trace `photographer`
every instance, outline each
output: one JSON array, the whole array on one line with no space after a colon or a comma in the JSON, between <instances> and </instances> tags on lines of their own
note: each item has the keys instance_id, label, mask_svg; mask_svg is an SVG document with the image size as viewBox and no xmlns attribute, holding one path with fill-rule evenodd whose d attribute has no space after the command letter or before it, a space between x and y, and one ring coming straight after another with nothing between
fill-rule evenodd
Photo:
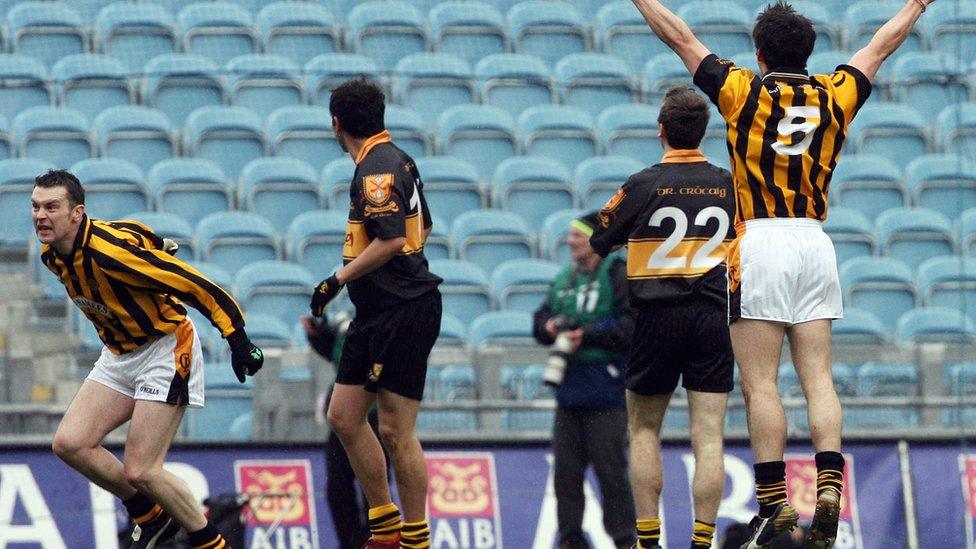
<instances>
[{"instance_id":1,"label":"photographer","mask_svg":"<svg viewBox=\"0 0 976 549\"><path fill-rule=\"evenodd\" d=\"M572 222L567 239L573 263L557 275L547 300L534 315L534 336L540 344L553 346L545 376L546 383L554 385L557 404L553 434L554 474L560 549L589 548L581 529L585 502L583 487L586 467L592 463L599 482L604 511L604 527L618 548L629 548L635 541L632 526L635 520L633 498L627 472L627 418L625 406L625 362L634 327L628 296L626 263L614 255L603 260L588 243L598 219L595 212Z\"/></svg>"}]
</instances>

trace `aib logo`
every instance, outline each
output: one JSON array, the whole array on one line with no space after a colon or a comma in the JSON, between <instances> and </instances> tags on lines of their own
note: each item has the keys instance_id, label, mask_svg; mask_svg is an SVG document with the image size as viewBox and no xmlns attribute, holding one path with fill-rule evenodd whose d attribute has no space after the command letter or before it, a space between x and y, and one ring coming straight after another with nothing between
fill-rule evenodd
<instances>
[{"instance_id":1,"label":"aib logo","mask_svg":"<svg viewBox=\"0 0 976 549\"><path fill-rule=\"evenodd\" d=\"M427 453L426 458L429 485L427 503L432 534L432 547L501 548L502 539L496 476L493 455L487 452Z\"/></svg>"}]
</instances>

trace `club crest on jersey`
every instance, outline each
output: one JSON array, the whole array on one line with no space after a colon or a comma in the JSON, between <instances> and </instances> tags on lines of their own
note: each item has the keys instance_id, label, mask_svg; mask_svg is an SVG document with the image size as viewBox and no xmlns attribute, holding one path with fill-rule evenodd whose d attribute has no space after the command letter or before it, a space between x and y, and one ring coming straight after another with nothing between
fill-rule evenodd
<instances>
[{"instance_id":1,"label":"club crest on jersey","mask_svg":"<svg viewBox=\"0 0 976 549\"><path fill-rule=\"evenodd\" d=\"M619 207L626 195L622 188L621 188L610 198L600 211L598 215L598 220L603 228L607 228L611 221L614 213Z\"/></svg>"},{"instance_id":2,"label":"club crest on jersey","mask_svg":"<svg viewBox=\"0 0 976 549\"><path fill-rule=\"evenodd\" d=\"M384 206L391 197L393 182L393 174L389 173L363 176L363 193L366 197L368 201L377 206Z\"/></svg>"}]
</instances>

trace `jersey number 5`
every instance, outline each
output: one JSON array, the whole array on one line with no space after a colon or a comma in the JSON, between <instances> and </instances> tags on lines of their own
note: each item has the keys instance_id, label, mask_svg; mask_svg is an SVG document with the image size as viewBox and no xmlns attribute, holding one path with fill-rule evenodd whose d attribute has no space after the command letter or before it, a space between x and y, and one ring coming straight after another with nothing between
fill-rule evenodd
<instances>
[{"instance_id":1,"label":"jersey number 5","mask_svg":"<svg viewBox=\"0 0 976 549\"><path fill-rule=\"evenodd\" d=\"M819 108L814 106L790 106L785 108L785 113L777 125L777 131L780 136L786 139L788 143L777 140L772 146L773 150L780 155L793 156L805 153L811 145L814 130L819 126L820 114ZM802 138L798 140L796 134L801 134Z\"/></svg>"},{"instance_id":2,"label":"jersey number 5","mask_svg":"<svg viewBox=\"0 0 976 549\"><path fill-rule=\"evenodd\" d=\"M652 227L661 227L665 219L673 219L676 228L651 255L647 263L647 268L653 271L662 270L695 273L704 273L721 263L725 258L711 255L723 242L728 232L730 222L728 214L724 209L713 206L702 209L695 217L694 222L695 226L706 227L710 219L718 219L718 230L692 254L684 254L673 257L669 254L685 240L688 228L688 218L683 210L670 206L657 209L650 218L648 225ZM686 249L690 252L698 243L691 241Z\"/></svg>"}]
</instances>

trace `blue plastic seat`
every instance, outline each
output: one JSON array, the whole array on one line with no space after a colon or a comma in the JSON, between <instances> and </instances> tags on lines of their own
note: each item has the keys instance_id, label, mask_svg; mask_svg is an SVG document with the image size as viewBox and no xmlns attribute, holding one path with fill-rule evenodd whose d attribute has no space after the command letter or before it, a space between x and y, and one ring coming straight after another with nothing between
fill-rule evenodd
<instances>
[{"instance_id":1,"label":"blue plastic seat","mask_svg":"<svg viewBox=\"0 0 976 549\"><path fill-rule=\"evenodd\" d=\"M271 315L282 322L283 334L290 344L290 331L286 327L308 312L308 304L314 287L317 281L307 269L297 264L281 261L258 261L242 267L235 276L235 293L245 310L256 311ZM248 318L248 333L250 337L257 338L252 329L252 320Z\"/></svg>"},{"instance_id":2,"label":"blue plastic seat","mask_svg":"<svg viewBox=\"0 0 976 549\"><path fill-rule=\"evenodd\" d=\"M279 258L278 248L274 228L269 221L260 215L244 212L217 212L206 216L196 225L196 235L201 248L200 259L214 263L222 267L232 274L236 274L242 267L260 260L275 260Z\"/></svg>"},{"instance_id":3,"label":"blue plastic seat","mask_svg":"<svg viewBox=\"0 0 976 549\"><path fill-rule=\"evenodd\" d=\"M208 58L199 55L185 54L164 54L153 58L145 65L144 72L145 77L141 100L147 105L161 110L173 124L181 127L189 114L200 107L221 105L224 97L224 87L216 64Z\"/></svg>"},{"instance_id":4,"label":"blue plastic seat","mask_svg":"<svg viewBox=\"0 0 976 549\"><path fill-rule=\"evenodd\" d=\"M14 156L14 148L10 131L10 126L8 122L4 117L0 116L0 160L10 158Z\"/></svg>"},{"instance_id":5,"label":"blue plastic seat","mask_svg":"<svg viewBox=\"0 0 976 549\"><path fill-rule=\"evenodd\" d=\"M446 313L442 314L440 332L437 343L438 346L459 347L465 347L467 344L467 325L455 316Z\"/></svg>"},{"instance_id":6,"label":"blue plastic seat","mask_svg":"<svg viewBox=\"0 0 976 549\"><path fill-rule=\"evenodd\" d=\"M418 159L433 153L434 143L433 132L428 130L427 123L420 114L411 109L396 105L387 105L385 111L385 127L390 133L395 145L412 157Z\"/></svg>"},{"instance_id":7,"label":"blue plastic seat","mask_svg":"<svg viewBox=\"0 0 976 549\"><path fill-rule=\"evenodd\" d=\"M531 0L515 4L507 13L509 33L515 52L537 56L552 66L566 54L586 52L589 48L589 41L586 29L586 23L577 9L571 3L536 0Z\"/></svg>"},{"instance_id":8,"label":"blue plastic seat","mask_svg":"<svg viewBox=\"0 0 976 549\"><path fill-rule=\"evenodd\" d=\"M608 107L633 101L636 97L636 84L626 63L618 57L606 54L590 53L578 53L565 56L555 64L554 74L564 104L578 107L595 116Z\"/></svg>"},{"instance_id":9,"label":"blue plastic seat","mask_svg":"<svg viewBox=\"0 0 976 549\"><path fill-rule=\"evenodd\" d=\"M286 57L268 54L247 54L230 59L225 69L227 76L227 93L232 104L247 108L264 118L277 108L304 103L304 89L299 67Z\"/></svg>"},{"instance_id":10,"label":"blue plastic seat","mask_svg":"<svg viewBox=\"0 0 976 549\"><path fill-rule=\"evenodd\" d=\"M349 12L347 20L347 45L351 45L352 51L372 58L381 72L391 72L399 60L407 55L426 51L428 41L424 19L418 10L408 3L396 0L360 3Z\"/></svg>"},{"instance_id":11,"label":"blue plastic seat","mask_svg":"<svg viewBox=\"0 0 976 549\"><path fill-rule=\"evenodd\" d=\"M848 306L844 311L844 318L832 322L832 339L834 343L849 344L874 345L882 345L890 341L889 331L875 314L869 311Z\"/></svg>"},{"instance_id":12,"label":"blue plastic seat","mask_svg":"<svg viewBox=\"0 0 976 549\"><path fill-rule=\"evenodd\" d=\"M0 159L0 216L4 221L0 225L0 247L25 247L34 237L34 229L31 218L26 210L30 205L30 199L34 186L34 181L37 176L44 173L50 169L54 169L54 165L44 160L32 158Z\"/></svg>"},{"instance_id":13,"label":"blue plastic seat","mask_svg":"<svg viewBox=\"0 0 976 549\"><path fill-rule=\"evenodd\" d=\"M252 439L253 433L253 414L249 412L241 415L234 419L228 428L227 435L227 439L233 441L248 441Z\"/></svg>"},{"instance_id":14,"label":"blue plastic seat","mask_svg":"<svg viewBox=\"0 0 976 549\"><path fill-rule=\"evenodd\" d=\"M966 65L954 56L943 52L912 52L903 54L894 62L893 73L896 84L896 98L900 101L910 104L919 111L926 120L933 120L947 104L964 102L970 99L971 88Z\"/></svg>"},{"instance_id":15,"label":"blue plastic seat","mask_svg":"<svg viewBox=\"0 0 976 549\"><path fill-rule=\"evenodd\" d=\"M546 214L556 210L576 207L577 200L570 173L559 161L539 156L506 158L496 169L493 181L492 198L493 205L518 214L528 221L531 228L538 231Z\"/></svg>"},{"instance_id":16,"label":"blue plastic seat","mask_svg":"<svg viewBox=\"0 0 976 549\"><path fill-rule=\"evenodd\" d=\"M10 9L6 18L6 36L12 53L31 55L50 67L61 57L76 53L84 53L88 51L88 36L84 29L85 24L77 10L58 2L25 1L17 4Z\"/></svg>"},{"instance_id":17,"label":"blue plastic seat","mask_svg":"<svg viewBox=\"0 0 976 549\"><path fill-rule=\"evenodd\" d=\"M595 124L592 116L583 110L569 106L541 105L527 109L519 116L518 124L522 141L523 154L549 157L559 161L571 170L584 159L598 154L599 150L594 128Z\"/></svg>"},{"instance_id":18,"label":"blue plastic seat","mask_svg":"<svg viewBox=\"0 0 976 549\"><path fill-rule=\"evenodd\" d=\"M310 211L296 216L288 228L286 250L290 260L314 272L321 270L325 266L335 264L341 260L348 216L345 210L336 211Z\"/></svg>"},{"instance_id":19,"label":"blue plastic seat","mask_svg":"<svg viewBox=\"0 0 976 549\"><path fill-rule=\"evenodd\" d=\"M929 155L913 159L906 168L906 180L915 205L936 210L951 219L955 219L969 206L976 204L976 164L971 157L948 154L943 155Z\"/></svg>"},{"instance_id":20,"label":"blue plastic seat","mask_svg":"<svg viewBox=\"0 0 976 549\"><path fill-rule=\"evenodd\" d=\"M49 81L49 77L47 69L39 60L29 56L16 54L0 54L0 79L4 83L0 88L0 113L8 119L13 119L18 113L31 107L51 105L54 97Z\"/></svg>"},{"instance_id":21,"label":"blue plastic seat","mask_svg":"<svg viewBox=\"0 0 976 549\"><path fill-rule=\"evenodd\" d=\"M645 165L633 158L625 156L603 156L586 159L577 166L574 180L580 207L586 210L598 210L605 204L628 179L632 175L644 169Z\"/></svg>"},{"instance_id":22,"label":"blue plastic seat","mask_svg":"<svg viewBox=\"0 0 976 549\"><path fill-rule=\"evenodd\" d=\"M752 34L752 26L754 21L748 10L730 1L717 0L715 1L692 1L686 3L678 9L678 14L692 29L695 34L711 51L722 52L726 55L753 49Z\"/></svg>"},{"instance_id":23,"label":"blue plastic seat","mask_svg":"<svg viewBox=\"0 0 976 549\"><path fill-rule=\"evenodd\" d=\"M307 79L306 88L311 104L328 107L332 89L347 80L361 76L375 82L379 79L379 69L377 64L374 60L364 56L346 53L327 53L315 57L306 63L304 70Z\"/></svg>"},{"instance_id":24,"label":"blue plastic seat","mask_svg":"<svg viewBox=\"0 0 976 549\"><path fill-rule=\"evenodd\" d=\"M162 212L153 212L148 211L125 214L124 220L133 220L148 226L160 237L172 239L180 246L176 256L188 262L195 259L198 247L192 227L186 220L177 214Z\"/></svg>"},{"instance_id":25,"label":"blue plastic seat","mask_svg":"<svg viewBox=\"0 0 976 549\"><path fill-rule=\"evenodd\" d=\"M473 103L476 97L476 91L472 82L470 66L463 59L448 54L426 53L415 53L404 57L395 65L394 96L399 103L416 111L429 120L436 120L444 110L452 106Z\"/></svg>"},{"instance_id":26,"label":"blue plastic seat","mask_svg":"<svg viewBox=\"0 0 976 549\"><path fill-rule=\"evenodd\" d=\"M451 240L450 229L450 224L434 213L432 216L432 226L424 247L424 255L428 260L451 259L455 257Z\"/></svg>"},{"instance_id":27,"label":"blue plastic seat","mask_svg":"<svg viewBox=\"0 0 976 549\"><path fill-rule=\"evenodd\" d=\"M919 22L928 38L930 47L934 50L956 55L962 52L971 52L976 51L976 3L971 0L959 0L943 4L934 4L931 10L927 10L925 16Z\"/></svg>"},{"instance_id":28,"label":"blue plastic seat","mask_svg":"<svg viewBox=\"0 0 976 549\"><path fill-rule=\"evenodd\" d=\"M730 165L730 160L727 139L728 132L725 120L714 105L710 105L710 114L706 126L706 130L699 148L710 163L723 168L728 169Z\"/></svg>"},{"instance_id":29,"label":"blue plastic seat","mask_svg":"<svg viewBox=\"0 0 976 549\"><path fill-rule=\"evenodd\" d=\"M585 210L573 209L566 209L549 214L544 221L540 233L540 249L542 257L561 265L569 264L570 259L569 249L565 241L572 221L581 217L587 213Z\"/></svg>"},{"instance_id":30,"label":"blue plastic seat","mask_svg":"<svg viewBox=\"0 0 976 549\"><path fill-rule=\"evenodd\" d=\"M126 69L121 63L110 57L92 54L76 54L61 58L53 67L51 73L58 90L58 101L60 105L77 109L88 117L93 118L104 109L111 107L130 104L134 98L134 91L126 78Z\"/></svg>"},{"instance_id":31,"label":"blue plastic seat","mask_svg":"<svg viewBox=\"0 0 976 549\"><path fill-rule=\"evenodd\" d=\"M830 196L832 203L860 212L872 221L882 212L889 209L903 207L909 204L909 192L904 182L901 169L886 157L872 154L860 154L856 155L843 156L832 174Z\"/></svg>"},{"instance_id":32,"label":"blue plastic seat","mask_svg":"<svg viewBox=\"0 0 976 549\"><path fill-rule=\"evenodd\" d=\"M70 108L42 107L32 107L23 111L14 118L11 128L12 141L19 156L41 158L50 162L59 167L66 168L81 160L95 156L95 149L88 120L82 113Z\"/></svg>"},{"instance_id":33,"label":"blue plastic seat","mask_svg":"<svg viewBox=\"0 0 976 549\"><path fill-rule=\"evenodd\" d=\"M487 206L487 198L479 182L479 178L473 165L463 160L452 157L428 157L417 160L417 167L424 185L423 190L430 209L446 222L451 223L460 214L470 210L478 210Z\"/></svg>"},{"instance_id":34,"label":"blue plastic seat","mask_svg":"<svg viewBox=\"0 0 976 549\"><path fill-rule=\"evenodd\" d=\"M208 159L217 163L231 179L236 179L245 165L252 160L263 156L267 149L262 120L252 111L239 107L201 107L189 115L186 122L186 136L184 141L187 152L194 157Z\"/></svg>"},{"instance_id":35,"label":"blue plastic seat","mask_svg":"<svg viewBox=\"0 0 976 549\"><path fill-rule=\"evenodd\" d=\"M327 109L320 107L298 106L286 106L273 111L267 119L267 132L270 150L275 156L285 156L300 159L319 171L329 162L345 155L335 138L331 123L331 116Z\"/></svg>"},{"instance_id":36,"label":"blue plastic seat","mask_svg":"<svg viewBox=\"0 0 976 549\"><path fill-rule=\"evenodd\" d=\"M252 160L242 170L240 180L240 203L243 209L264 214L279 233L284 233L288 228L292 220L301 213L318 209L321 204L319 179L315 170L306 163L298 159L279 156Z\"/></svg>"},{"instance_id":37,"label":"blue plastic seat","mask_svg":"<svg viewBox=\"0 0 976 549\"><path fill-rule=\"evenodd\" d=\"M230 210L235 203L231 189L227 182L226 176L217 164L207 160L178 158L159 162L148 173L148 185L159 211L179 214L191 224L195 226L201 219L210 213Z\"/></svg>"},{"instance_id":38,"label":"blue plastic seat","mask_svg":"<svg viewBox=\"0 0 976 549\"><path fill-rule=\"evenodd\" d=\"M155 56L178 51L178 42L174 18L167 10L158 4L147 2L115 2L102 8L97 16L95 41L99 51L118 60L131 75L141 71L144 65Z\"/></svg>"},{"instance_id":39,"label":"blue plastic seat","mask_svg":"<svg viewBox=\"0 0 976 549\"><path fill-rule=\"evenodd\" d=\"M438 149L441 154L455 156L469 162L476 168L478 176L482 179L490 178L496 167L504 160L516 155L518 149L514 119L504 109L486 105L458 105L445 110L439 120L439 138Z\"/></svg>"},{"instance_id":40,"label":"blue plastic seat","mask_svg":"<svg viewBox=\"0 0 976 549\"><path fill-rule=\"evenodd\" d=\"M473 365L449 365L442 368L439 381L439 399L448 402L467 399L473 399L476 395L476 373Z\"/></svg>"},{"instance_id":41,"label":"blue plastic seat","mask_svg":"<svg viewBox=\"0 0 976 549\"><path fill-rule=\"evenodd\" d=\"M823 229L830 237L834 245L838 266L849 260L855 257L870 256L874 255L876 245L871 221L862 213L856 209L847 207L832 207L829 211L828 218L823 224Z\"/></svg>"},{"instance_id":42,"label":"blue plastic seat","mask_svg":"<svg viewBox=\"0 0 976 549\"><path fill-rule=\"evenodd\" d=\"M507 44L505 19L497 8L487 3L464 1L444 1L438 3L430 10L428 18L430 25L432 42L436 51L456 55L473 65L486 55L505 53Z\"/></svg>"},{"instance_id":43,"label":"blue plastic seat","mask_svg":"<svg viewBox=\"0 0 976 549\"><path fill-rule=\"evenodd\" d=\"M661 160L663 149L659 136L657 120L658 110L648 105L622 104L609 107L598 115L597 124L604 154L628 156L639 161L645 166L653 165Z\"/></svg>"},{"instance_id":44,"label":"blue plastic seat","mask_svg":"<svg viewBox=\"0 0 976 549\"><path fill-rule=\"evenodd\" d=\"M840 276L845 298L845 304L874 313L883 321L887 330L894 331L898 318L907 311L911 310L920 302L914 282L913 272L909 267L900 261L891 258L859 257L847 261L840 267Z\"/></svg>"},{"instance_id":45,"label":"blue plastic seat","mask_svg":"<svg viewBox=\"0 0 976 549\"><path fill-rule=\"evenodd\" d=\"M534 244L529 226L521 216L512 212L499 210L476 210L463 213L456 218L451 226L452 239L459 259L473 262L486 272L490 272L495 266L505 260L520 258L534 258Z\"/></svg>"},{"instance_id":46,"label":"blue plastic seat","mask_svg":"<svg viewBox=\"0 0 976 549\"><path fill-rule=\"evenodd\" d=\"M808 71L810 75L823 74L828 75L833 73L838 66L849 62L852 54L844 51L823 51L813 53L809 58L807 64Z\"/></svg>"},{"instance_id":47,"label":"blue plastic seat","mask_svg":"<svg viewBox=\"0 0 976 549\"><path fill-rule=\"evenodd\" d=\"M518 259L503 262L494 269L491 276L491 284L496 302L500 310L513 310L529 312L534 312L548 297L551 285L561 268L558 264L546 260L532 259Z\"/></svg>"},{"instance_id":48,"label":"blue plastic seat","mask_svg":"<svg viewBox=\"0 0 976 549\"><path fill-rule=\"evenodd\" d=\"M71 166L70 170L84 185L86 193L86 211L94 218L110 220L121 219L131 213L148 210L151 205L150 193L146 187L144 174L136 165L126 160L105 158L83 160Z\"/></svg>"},{"instance_id":49,"label":"blue plastic seat","mask_svg":"<svg viewBox=\"0 0 976 549\"><path fill-rule=\"evenodd\" d=\"M470 345L474 350L488 345L520 347L533 346L537 345L532 336L532 314L521 311L493 311L480 316L471 323L469 329L469 337Z\"/></svg>"},{"instance_id":50,"label":"blue plastic seat","mask_svg":"<svg viewBox=\"0 0 976 549\"><path fill-rule=\"evenodd\" d=\"M446 432L475 432L478 428L477 417L476 412L468 410L430 410L422 408L418 414L416 427L419 432L441 433Z\"/></svg>"},{"instance_id":51,"label":"blue plastic seat","mask_svg":"<svg viewBox=\"0 0 976 549\"><path fill-rule=\"evenodd\" d=\"M914 269L928 258L953 254L955 249L955 238L951 222L940 213L926 208L897 208L881 213L876 222L876 233L879 244L884 254L904 262Z\"/></svg>"},{"instance_id":52,"label":"blue plastic seat","mask_svg":"<svg viewBox=\"0 0 976 549\"><path fill-rule=\"evenodd\" d=\"M924 305L931 306L945 307L957 310L976 322L976 258L965 258L961 256L945 256L929 259L922 263L918 269L918 286L923 298Z\"/></svg>"},{"instance_id":53,"label":"blue plastic seat","mask_svg":"<svg viewBox=\"0 0 976 549\"><path fill-rule=\"evenodd\" d=\"M845 10L843 25L845 32L846 50L851 51L857 51L866 46L877 30L888 21L905 5L897 0L862 0L853 3ZM912 29L905 41L899 48L899 53L904 53L922 50L924 43L921 24Z\"/></svg>"},{"instance_id":54,"label":"blue plastic seat","mask_svg":"<svg viewBox=\"0 0 976 549\"><path fill-rule=\"evenodd\" d=\"M662 101L667 90L675 85L693 86L692 78L680 58L672 52L652 56L646 63L641 74L645 103L658 103Z\"/></svg>"},{"instance_id":55,"label":"blue plastic seat","mask_svg":"<svg viewBox=\"0 0 976 549\"><path fill-rule=\"evenodd\" d=\"M442 294L444 312L456 317L465 323L470 323L478 316L491 310L491 293L488 279L482 269L473 263L467 261L453 260L430 260L429 270L445 280L439 287Z\"/></svg>"},{"instance_id":56,"label":"blue plastic seat","mask_svg":"<svg viewBox=\"0 0 976 549\"><path fill-rule=\"evenodd\" d=\"M234 3L222 1L214 2L199 2L187 6L179 12L178 21L182 36L183 51L203 55L210 58L219 66L223 66L232 59L237 56L260 51L260 42L255 31L251 14L244 8Z\"/></svg>"},{"instance_id":57,"label":"blue plastic seat","mask_svg":"<svg viewBox=\"0 0 976 549\"><path fill-rule=\"evenodd\" d=\"M961 249L963 253L970 257L976 257L976 208L970 208L963 212L957 220L956 227Z\"/></svg>"},{"instance_id":58,"label":"blue plastic seat","mask_svg":"<svg viewBox=\"0 0 976 549\"><path fill-rule=\"evenodd\" d=\"M901 341L908 342L937 342L965 344L971 344L976 343L976 330L972 320L961 311L954 308L933 306L915 309L904 314L898 321L898 336Z\"/></svg>"},{"instance_id":59,"label":"blue plastic seat","mask_svg":"<svg viewBox=\"0 0 976 549\"><path fill-rule=\"evenodd\" d=\"M899 364L869 363L859 369L858 374L859 396L913 396L917 394L917 367L911 364ZM910 407L881 406L881 407L844 408L844 424L854 428L869 429L885 429L913 427L918 425L918 411Z\"/></svg>"},{"instance_id":60,"label":"blue plastic seat","mask_svg":"<svg viewBox=\"0 0 976 549\"><path fill-rule=\"evenodd\" d=\"M204 441L213 441L226 440L231 428L238 419L251 413L251 388L249 383L243 385L238 382L229 363L208 363L205 368L205 386L207 393L204 408L191 410L186 414L187 438L191 440ZM238 431L244 430L242 426L237 426Z\"/></svg>"},{"instance_id":61,"label":"blue plastic seat","mask_svg":"<svg viewBox=\"0 0 976 549\"><path fill-rule=\"evenodd\" d=\"M335 52L341 50L341 30L334 15L323 6L308 2L286 2L273 2L261 9L256 18L256 24L263 43L265 52L287 57L298 66L303 66L316 56L328 52Z\"/></svg>"},{"instance_id":62,"label":"blue plastic seat","mask_svg":"<svg viewBox=\"0 0 976 549\"><path fill-rule=\"evenodd\" d=\"M896 103L879 103L868 103L858 111L858 115L851 124L848 138L859 154L874 154L884 156L903 169L911 159L926 154L930 147L927 125L921 112L909 105Z\"/></svg>"},{"instance_id":63,"label":"blue plastic seat","mask_svg":"<svg viewBox=\"0 0 976 549\"><path fill-rule=\"evenodd\" d=\"M655 36L648 26L640 12L635 9L632 3L625 1L609 2L599 10L596 16L596 35L600 42L600 48L604 53L615 55L629 63L632 72L641 71L648 59L655 55L665 53L674 55L666 44Z\"/></svg>"},{"instance_id":64,"label":"blue plastic seat","mask_svg":"<svg viewBox=\"0 0 976 549\"><path fill-rule=\"evenodd\" d=\"M177 135L165 115L158 110L140 106L126 106L115 106L104 110L94 119L94 126L98 147L104 157L125 159L134 163L146 173L157 163L175 157L178 151Z\"/></svg>"},{"instance_id":65,"label":"blue plastic seat","mask_svg":"<svg viewBox=\"0 0 976 549\"><path fill-rule=\"evenodd\" d=\"M531 106L554 103L555 91L549 69L543 60L534 56L522 54L493 54L485 57L476 64L474 72L478 84L482 103L506 109L513 117L518 116L521 112Z\"/></svg>"},{"instance_id":66,"label":"blue plastic seat","mask_svg":"<svg viewBox=\"0 0 976 549\"><path fill-rule=\"evenodd\" d=\"M354 174L356 167L350 156L346 155L328 163L322 170L322 197L332 207L339 210L343 210L349 206L350 196L350 181Z\"/></svg>"},{"instance_id":67,"label":"blue plastic seat","mask_svg":"<svg viewBox=\"0 0 976 549\"><path fill-rule=\"evenodd\" d=\"M948 106L938 115L936 130L940 150L946 153L963 155L972 158L976 155L976 103L964 103Z\"/></svg>"},{"instance_id":68,"label":"blue plastic seat","mask_svg":"<svg viewBox=\"0 0 976 549\"><path fill-rule=\"evenodd\" d=\"M950 396L959 397L976 397L976 362L963 362L949 365L946 370L945 376ZM976 406L962 406L943 410L944 421L947 425L969 427L976 421Z\"/></svg>"}]
</instances>

